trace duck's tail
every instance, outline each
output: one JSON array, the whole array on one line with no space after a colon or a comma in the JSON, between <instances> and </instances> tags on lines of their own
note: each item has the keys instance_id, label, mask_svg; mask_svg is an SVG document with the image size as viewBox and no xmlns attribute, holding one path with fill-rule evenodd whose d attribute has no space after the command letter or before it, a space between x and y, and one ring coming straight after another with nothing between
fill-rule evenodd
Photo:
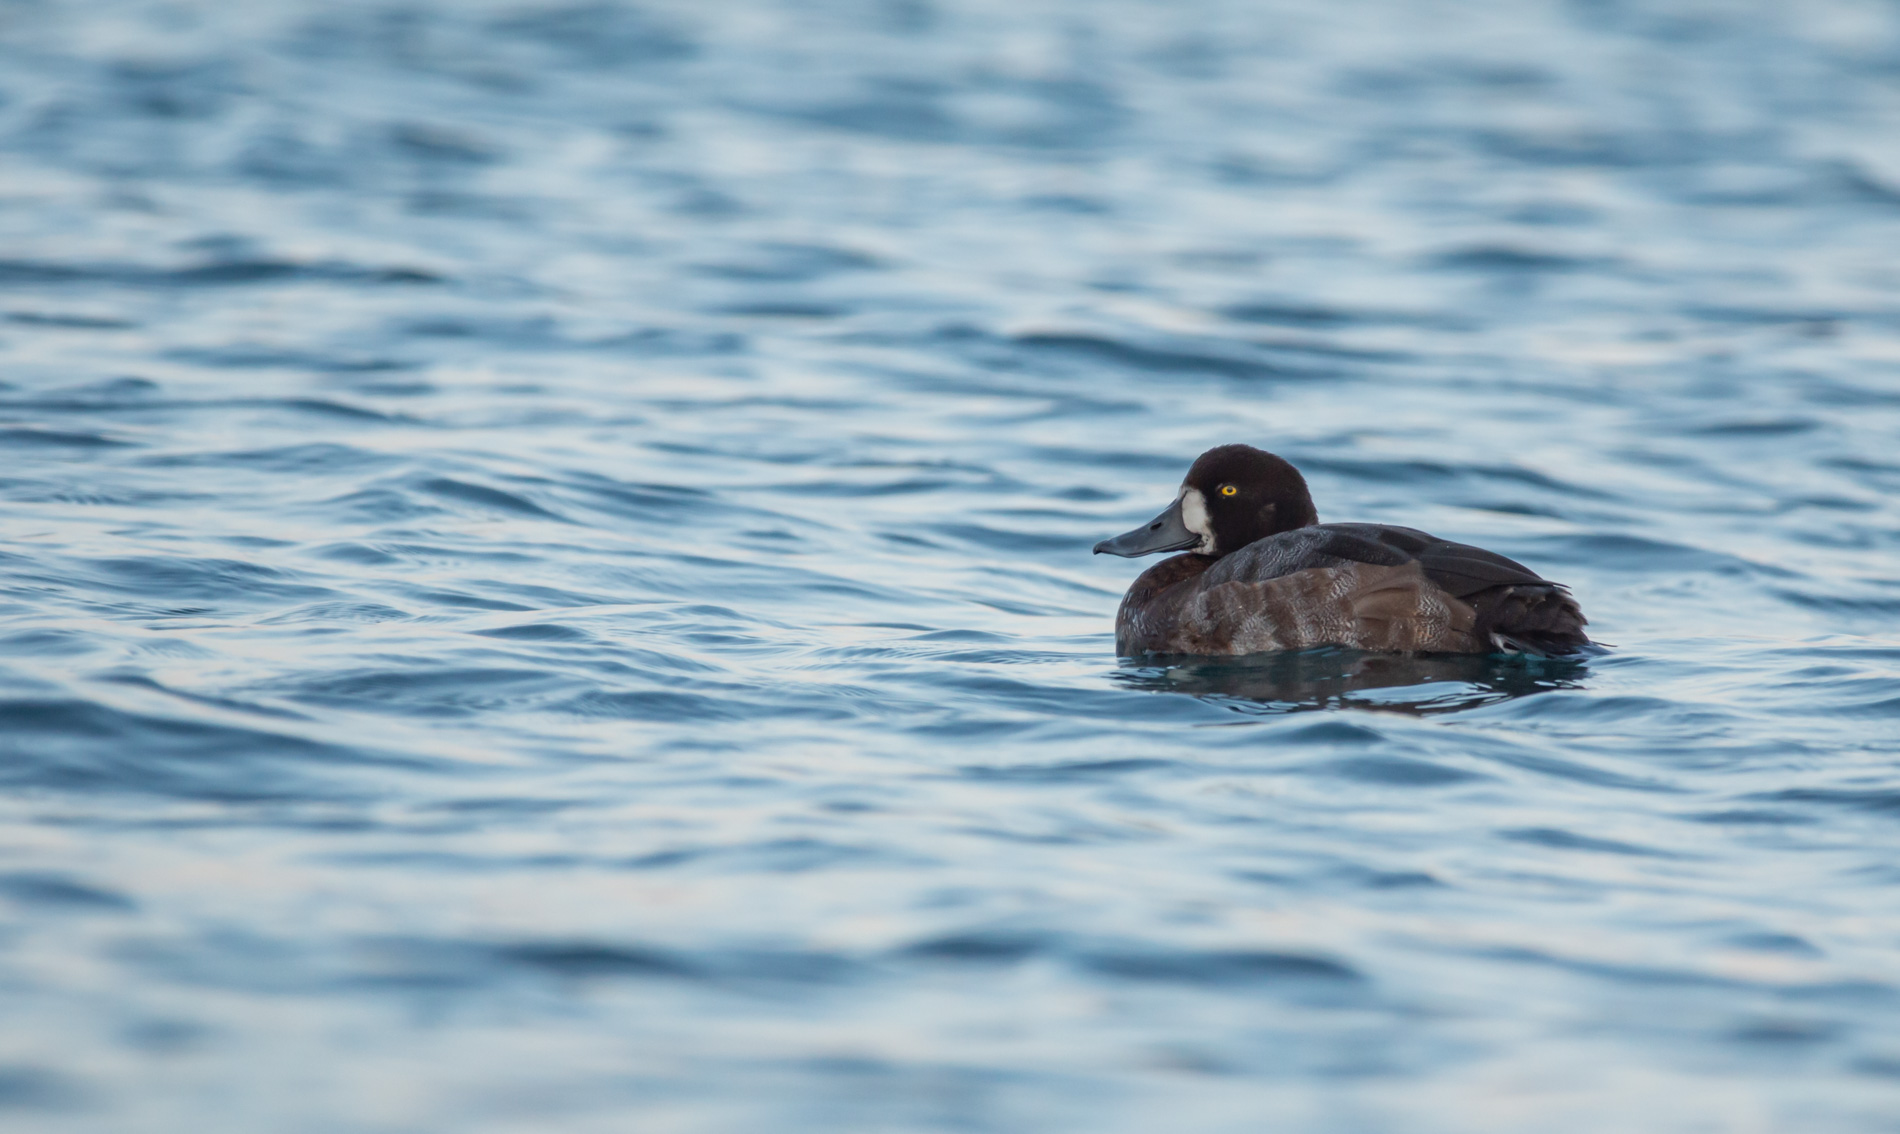
<instances>
[{"instance_id":1,"label":"duck's tail","mask_svg":"<svg viewBox=\"0 0 1900 1134\"><path fill-rule=\"evenodd\" d=\"M1550 657L1602 652L1583 630L1588 623L1575 599L1559 583L1512 584L1493 588L1467 598L1476 612L1474 628L1481 640L1487 640L1500 651Z\"/></svg>"}]
</instances>

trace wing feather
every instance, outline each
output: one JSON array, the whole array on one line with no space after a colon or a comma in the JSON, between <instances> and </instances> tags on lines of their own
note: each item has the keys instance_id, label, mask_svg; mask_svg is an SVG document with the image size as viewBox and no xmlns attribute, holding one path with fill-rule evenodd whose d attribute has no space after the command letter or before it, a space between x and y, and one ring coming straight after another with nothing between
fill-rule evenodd
<instances>
[{"instance_id":1,"label":"wing feather","mask_svg":"<svg viewBox=\"0 0 1900 1134\"><path fill-rule=\"evenodd\" d=\"M1417 561L1426 578L1459 599L1492 587L1548 583L1521 563L1484 549L1444 540L1414 529L1386 525L1354 524L1315 525L1267 537L1219 560L1209 572L1209 583L1232 581L1259 582L1316 567L1334 567L1354 563L1389 567Z\"/></svg>"}]
</instances>

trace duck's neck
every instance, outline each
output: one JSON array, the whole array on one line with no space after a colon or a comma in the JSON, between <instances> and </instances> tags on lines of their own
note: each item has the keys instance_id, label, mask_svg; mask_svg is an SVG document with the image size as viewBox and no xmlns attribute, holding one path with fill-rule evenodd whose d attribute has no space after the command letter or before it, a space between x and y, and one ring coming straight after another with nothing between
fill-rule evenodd
<instances>
[{"instance_id":1,"label":"duck's neck","mask_svg":"<svg viewBox=\"0 0 1900 1134\"><path fill-rule=\"evenodd\" d=\"M1139 604L1164 589L1198 577L1217 561L1217 557L1192 552L1166 558L1150 567L1133 581L1124 599L1124 606Z\"/></svg>"}]
</instances>

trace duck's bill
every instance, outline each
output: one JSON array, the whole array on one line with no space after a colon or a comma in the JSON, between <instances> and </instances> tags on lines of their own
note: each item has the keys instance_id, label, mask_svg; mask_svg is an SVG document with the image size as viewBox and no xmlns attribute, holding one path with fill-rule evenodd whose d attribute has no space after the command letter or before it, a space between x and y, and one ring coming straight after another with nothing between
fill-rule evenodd
<instances>
[{"instance_id":1,"label":"duck's bill","mask_svg":"<svg viewBox=\"0 0 1900 1134\"><path fill-rule=\"evenodd\" d=\"M1184 523L1181 501L1177 499L1174 504L1150 522L1118 536L1097 543L1092 550L1097 554L1105 553L1125 557L1135 557L1155 553L1186 550L1198 546L1202 539L1201 535L1190 530Z\"/></svg>"}]
</instances>

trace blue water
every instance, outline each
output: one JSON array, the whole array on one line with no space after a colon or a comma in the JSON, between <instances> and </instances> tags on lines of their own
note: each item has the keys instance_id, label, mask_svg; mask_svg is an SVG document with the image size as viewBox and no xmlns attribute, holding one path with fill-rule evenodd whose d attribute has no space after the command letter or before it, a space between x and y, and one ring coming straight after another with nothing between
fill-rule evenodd
<instances>
[{"instance_id":1,"label":"blue water","mask_svg":"<svg viewBox=\"0 0 1900 1134\"><path fill-rule=\"evenodd\" d=\"M832 0L548 4L348 0L0 2L0 1121L19 1130L253 1131L1738 1132L1900 1130L1900 10L1889 3L1418 3ZM1397 522L1498 549L1573 587L1610 654L1581 663L1318 654L1164 668L1115 660L1111 619L1136 565L1087 552L1164 505L1195 453L1234 440L1275 449L1307 471L1323 519Z\"/></svg>"}]
</instances>

